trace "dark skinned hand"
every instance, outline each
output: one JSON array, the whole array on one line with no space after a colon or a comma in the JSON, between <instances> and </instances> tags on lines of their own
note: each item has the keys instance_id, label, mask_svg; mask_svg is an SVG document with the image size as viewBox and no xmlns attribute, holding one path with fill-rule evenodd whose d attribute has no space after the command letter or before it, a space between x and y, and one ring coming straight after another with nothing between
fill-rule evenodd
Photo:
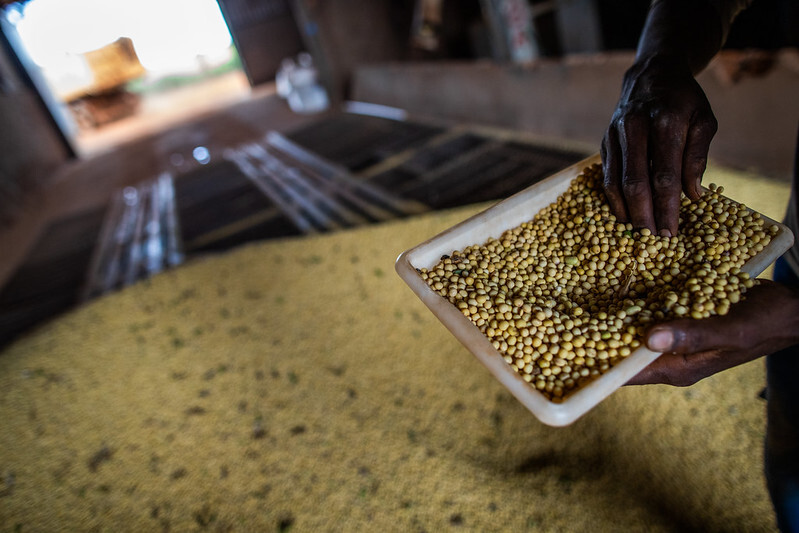
<instances>
[{"instance_id":1,"label":"dark skinned hand","mask_svg":"<svg viewBox=\"0 0 799 533\"><path fill-rule=\"evenodd\" d=\"M744 300L732 306L729 313L724 316L716 316L700 320L682 319L654 326L647 331L645 338L647 346L653 351L664 352L661 356L626 384L631 385L660 383L678 386L689 386L708 376L798 343L799 339L799 292L786 286L766 280L760 280L759 284L747 291Z\"/></svg>"},{"instance_id":2,"label":"dark skinned hand","mask_svg":"<svg viewBox=\"0 0 799 533\"><path fill-rule=\"evenodd\" d=\"M604 189L612 211L621 221L632 223L635 228L647 228L659 235L672 236L677 234L681 190L693 201L701 196L700 181L706 167L709 145L717 129L717 123L707 98L687 65L661 57L638 61L625 75L621 97L602 142L601 150L604 174Z\"/></svg>"},{"instance_id":3,"label":"dark skinned hand","mask_svg":"<svg viewBox=\"0 0 799 533\"><path fill-rule=\"evenodd\" d=\"M624 76L621 96L602 142L601 151L604 175L604 189L611 209L618 219L640 229L647 228L659 236L678 235L681 192L694 201L701 195L701 179L706 167L710 143L717 130L717 123L705 94L694 78L720 49L725 38L725 22L731 22L734 13L721 13L707 2L662 1L652 3L637 51L636 61ZM631 380L629 384L661 383L688 386L708 376L799 342L799 294L787 286L765 281L746 292L744 300L732 306L728 314L700 320L683 319L653 326L646 332L645 341L650 349L664 354Z\"/></svg>"}]
</instances>

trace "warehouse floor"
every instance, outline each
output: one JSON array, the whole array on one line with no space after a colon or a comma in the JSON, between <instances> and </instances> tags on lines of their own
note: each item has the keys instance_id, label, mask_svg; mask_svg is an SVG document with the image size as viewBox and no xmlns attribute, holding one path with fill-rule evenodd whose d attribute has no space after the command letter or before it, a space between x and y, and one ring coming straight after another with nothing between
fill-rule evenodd
<instances>
[{"instance_id":1,"label":"warehouse floor","mask_svg":"<svg viewBox=\"0 0 799 533\"><path fill-rule=\"evenodd\" d=\"M522 134L466 125L390 122L335 112L311 117L294 116L275 95L262 95L187 121L66 168L15 227L0 234L0 249L11 250L0 279L5 297L41 319L0 350L0 451L0 522L18 530L127 530L310 531L329 530L616 531L622 522L629 531L775 531L761 470L765 402L758 397L764 382L763 362L752 362L684 389L661 386L623 388L570 427L557 429L541 425L444 329L391 270L398 253L479 211L490 202L584 155L565 146L544 145ZM174 174L185 249L192 252L183 265L79 306L46 287L79 286L110 202L121 189L155 177L166 168ZM328 218L292 218L223 155L226 149L262 140L272 130L313 151L323 162L295 159L294 186L316 172L334 186L326 199L350 198L348 212L373 223L348 222L344 211L326 212ZM706 180L724 184L727 194L772 217L780 218L788 199L786 183L711 165ZM397 220L377 219L362 200L376 197ZM197 146L207 147L210 159L204 166L191 155Z\"/></svg>"},{"instance_id":2,"label":"warehouse floor","mask_svg":"<svg viewBox=\"0 0 799 533\"><path fill-rule=\"evenodd\" d=\"M763 360L740 366L687 388L660 386L624 387L572 425L557 429L541 424L457 342L392 271L397 254L477 212L484 204L445 210L345 231L253 243L204 257L78 308L20 338L0 353L0 521L13 530L218 531L618 531L681 532L777 531L761 471L766 402L758 397L765 380ZM785 189L749 176L712 170L709 178L724 184L732 197L746 196L754 207L776 209L785 198Z\"/></svg>"}]
</instances>

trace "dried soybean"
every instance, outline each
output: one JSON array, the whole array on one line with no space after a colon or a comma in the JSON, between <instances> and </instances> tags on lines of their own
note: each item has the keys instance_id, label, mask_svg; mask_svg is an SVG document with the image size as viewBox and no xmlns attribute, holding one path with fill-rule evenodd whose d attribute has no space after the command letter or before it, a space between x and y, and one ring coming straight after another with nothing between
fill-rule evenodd
<instances>
[{"instance_id":1,"label":"dried soybean","mask_svg":"<svg viewBox=\"0 0 799 533\"><path fill-rule=\"evenodd\" d=\"M557 201L544 208L534 218L482 244L476 244L446 256L432 268L418 270L428 286L450 301L484 333L508 364L530 384L555 402L602 374L641 345L643 332L654 323L682 317L702 318L725 314L755 282L741 268L746 261L764 249L778 229L741 204L724 197L713 184L699 201L681 200L679 236L661 237L619 222L611 212L602 191L600 165L592 165L579 174Z\"/></svg>"}]
</instances>

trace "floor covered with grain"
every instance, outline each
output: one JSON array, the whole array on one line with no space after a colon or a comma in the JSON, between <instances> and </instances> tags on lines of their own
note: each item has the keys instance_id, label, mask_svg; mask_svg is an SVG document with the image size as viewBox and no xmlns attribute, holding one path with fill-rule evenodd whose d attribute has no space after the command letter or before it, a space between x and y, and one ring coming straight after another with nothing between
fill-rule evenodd
<instances>
[{"instance_id":1,"label":"floor covered with grain","mask_svg":"<svg viewBox=\"0 0 799 533\"><path fill-rule=\"evenodd\" d=\"M575 423L559 430L540 424L443 328L392 270L396 255L485 207L479 203L322 235L290 237L245 244L220 253L198 257L177 268L83 305L26 333L0 352L0 522L2 531L620 531L775 531L774 519L761 470L765 416L763 360L752 362L683 389L658 386L622 388ZM724 184L727 195L777 219L787 202L787 185L713 167L704 181Z\"/></svg>"}]
</instances>

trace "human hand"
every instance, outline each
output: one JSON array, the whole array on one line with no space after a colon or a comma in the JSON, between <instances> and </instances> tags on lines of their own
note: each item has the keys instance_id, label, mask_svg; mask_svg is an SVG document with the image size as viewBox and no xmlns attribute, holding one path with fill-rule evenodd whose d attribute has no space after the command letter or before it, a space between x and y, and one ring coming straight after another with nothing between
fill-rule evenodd
<instances>
[{"instance_id":1,"label":"human hand","mask_svg":"<svg viewBox=\"0 0 799 533\"><path fill-rule=\"evenodd\" d=\"M630 222L637 228L648 228L654 233L664 236L675 236L678 231L680 196L682 190L693 201L701 195L700 181L706 167L709 145L717 129L717 123L707 99L688 66L662 58L650 58L636 62L625 74L621 96L601 145L604 176L604 190L612 211L622 222Z\"/></svg>"},{"instance_id":2,"label":"human hand","mask_svg":"<svg viewBox=\"0 0 799 533\"><path fill-rule=\"evenodd\" d=\"M681 319L653 326L646 334L645 343L652 351L666 352L629 381L628 385L661 383L677 386L689 386L713 374L785 348L799 342L799 292L786 286L766 280L760 280L759 284L748 290L744 300L732 306L728 314L699 320Z\"/></svg>"}]
</instances>

